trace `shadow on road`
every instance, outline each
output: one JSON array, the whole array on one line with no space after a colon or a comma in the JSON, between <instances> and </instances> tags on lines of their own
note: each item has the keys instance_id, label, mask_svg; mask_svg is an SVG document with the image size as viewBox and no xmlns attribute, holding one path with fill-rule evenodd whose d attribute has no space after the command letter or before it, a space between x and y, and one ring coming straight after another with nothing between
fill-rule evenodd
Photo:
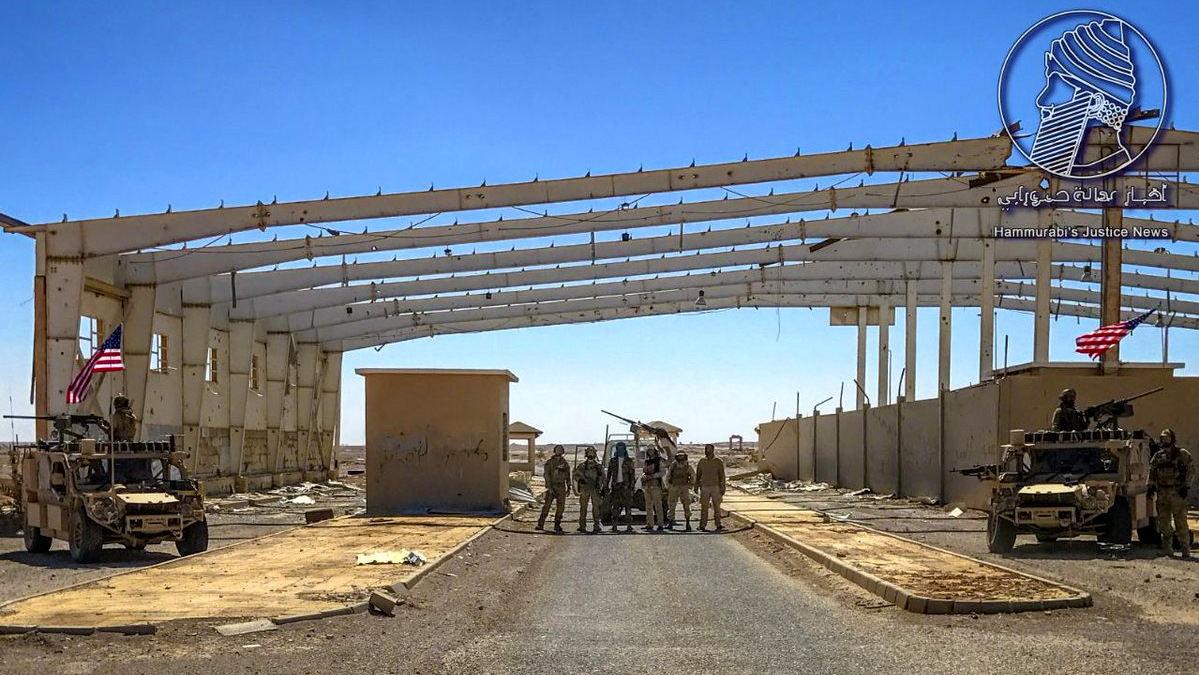
<instances>
[{"instance_id":1,"label":"shadow on road","mask_svg":"<svg viewBox=\"0 0 1199 675\"><path fill-rule=\"evenodd\" d=\"M83 564L72 561L68 550L57 550L46 553L31 553L23 551L11 551L0 555L0 561L8 561L32 567L40 567L50 569L79 569L84 570L102 568L132 568L148 566L172 560L178 557L167 553L110 548L104 548L97 563Z\"/></svg>"}]
</instances>

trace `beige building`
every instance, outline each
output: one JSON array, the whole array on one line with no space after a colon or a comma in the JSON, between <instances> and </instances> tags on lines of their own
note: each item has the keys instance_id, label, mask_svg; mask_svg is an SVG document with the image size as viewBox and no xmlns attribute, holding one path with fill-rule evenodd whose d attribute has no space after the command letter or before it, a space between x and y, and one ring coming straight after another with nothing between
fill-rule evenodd
<instances>
[{"instance_id":1,"label":"beige building","mask_svg":"<svg viewBox=\"0 0 1199 675\"><path fill-rule=\"evenodd\" d=\"M357 370L365 381L367 512L372 515L438 512L494 512L506 509L509 384L518 379L508 370L367 369Z\"/></svg>"}]
</instances>

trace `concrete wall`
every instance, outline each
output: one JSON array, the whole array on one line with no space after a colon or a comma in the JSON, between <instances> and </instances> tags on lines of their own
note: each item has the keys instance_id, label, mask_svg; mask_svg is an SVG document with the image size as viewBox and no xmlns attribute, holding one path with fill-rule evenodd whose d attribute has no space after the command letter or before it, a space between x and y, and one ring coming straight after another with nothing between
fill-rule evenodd
<instances>
[{"instance_id":1,"label":"concrete wall","mask_svg":"<svg viewBox=\"0 0 1199 675\"><path fill-rule=\"evenodd\" d=\"M866 427L866 471L867 485L872 491L882 494L896 494L899 489L898 454L900 450L899 406L892 405L875 408L871 408L865 411Z\"/></svg>"},{"instance_id":2,"label":"concrete wall","mask_svg":"<svg viewBox=\"0 0 1199 675\"><path fill-rule=\"evenodd\" d=\"M1100 376L1093 366L1056 364L1012 369L1006 376L968 388L945 392L941 398L799 419L762 423L759 432L759 447L766 448L763 466L780 479L818 480L849 488L870 487L874 492L936 498L982 508L988 505L989 492L985 484L953 470L997 461L1011 429L1035 430L1048 427L1060 390L1069 387L1078 390L1080 408L1117 398L1128 397L1162 385L1166 390L1133 403L1137 415L1121 422L1128 429L1144 429L1156 435L1162 427L1173 427L1182 446L1199 449L1199 415L1193 414L1194 401L1199 400L1199 377L1174 377L1170 368L1125 364L1116 375ZM1196 489L1191 502L1199 499Z\"/></svg>"},{"instance_id":3,"label":"concrete wall","mask_svg":"<svg viewBox=\"0 0 1199 675\"><path fill-rule=\"evenodd\" d=\"M507 444L509 382L516 379L506 371L454 371L359 369L365 380L367 511L372 514L502 511L505 507L508 467L503 455Z\"/></svg>"}]
</instances>

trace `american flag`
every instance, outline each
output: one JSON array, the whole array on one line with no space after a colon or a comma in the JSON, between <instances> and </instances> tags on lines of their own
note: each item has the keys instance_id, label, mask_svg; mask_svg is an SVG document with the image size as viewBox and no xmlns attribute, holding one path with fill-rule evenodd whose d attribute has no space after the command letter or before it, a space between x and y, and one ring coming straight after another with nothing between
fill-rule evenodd
<instances>
[{"instance_id":1,"label":"american flag","mask_svg":"<svg viewBox=\"0 0 1199 675\"><path fill-rule=\"evenodd\" d=\"M1095 359L1115 345L1157 310L1152 309L1132 319L1105 326L1076 338L1076 352L1089 355Z\"/></svg>"},{"instance_id":2,"label":"american flag","mask_svg":"<svg viewBox=\"0 0 1199 675\"><path fill-rule=\"evenodd\" d=\"M80 403L86 395L90 386L92 377L95 372L120 371L124 370L121 350L122 342L123 324L118 324L109 336L91 356L82 369L73 379L68 387L66 400L68 404Z\"/></svg>"}]
</instances>

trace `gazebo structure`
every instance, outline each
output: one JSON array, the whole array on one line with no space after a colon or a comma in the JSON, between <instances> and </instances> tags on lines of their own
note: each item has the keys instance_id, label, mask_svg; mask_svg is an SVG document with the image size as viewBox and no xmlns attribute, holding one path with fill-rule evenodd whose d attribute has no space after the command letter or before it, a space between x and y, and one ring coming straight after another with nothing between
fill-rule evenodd
<instances>
[{"instance_id":1,"label":"gazebo structure","mask_svg":"<svg viewBox=\"0 0 1199 675\"><path fill-rule=\"evenodd\" d=\"M510 449L508 461L510 471L534 471L536 460L536 439L544 432L520 421L515 421L508 426L509 448L523 441L526 446L525 456L519 460L512 457Z\"/></svg>"}]
</instances>

